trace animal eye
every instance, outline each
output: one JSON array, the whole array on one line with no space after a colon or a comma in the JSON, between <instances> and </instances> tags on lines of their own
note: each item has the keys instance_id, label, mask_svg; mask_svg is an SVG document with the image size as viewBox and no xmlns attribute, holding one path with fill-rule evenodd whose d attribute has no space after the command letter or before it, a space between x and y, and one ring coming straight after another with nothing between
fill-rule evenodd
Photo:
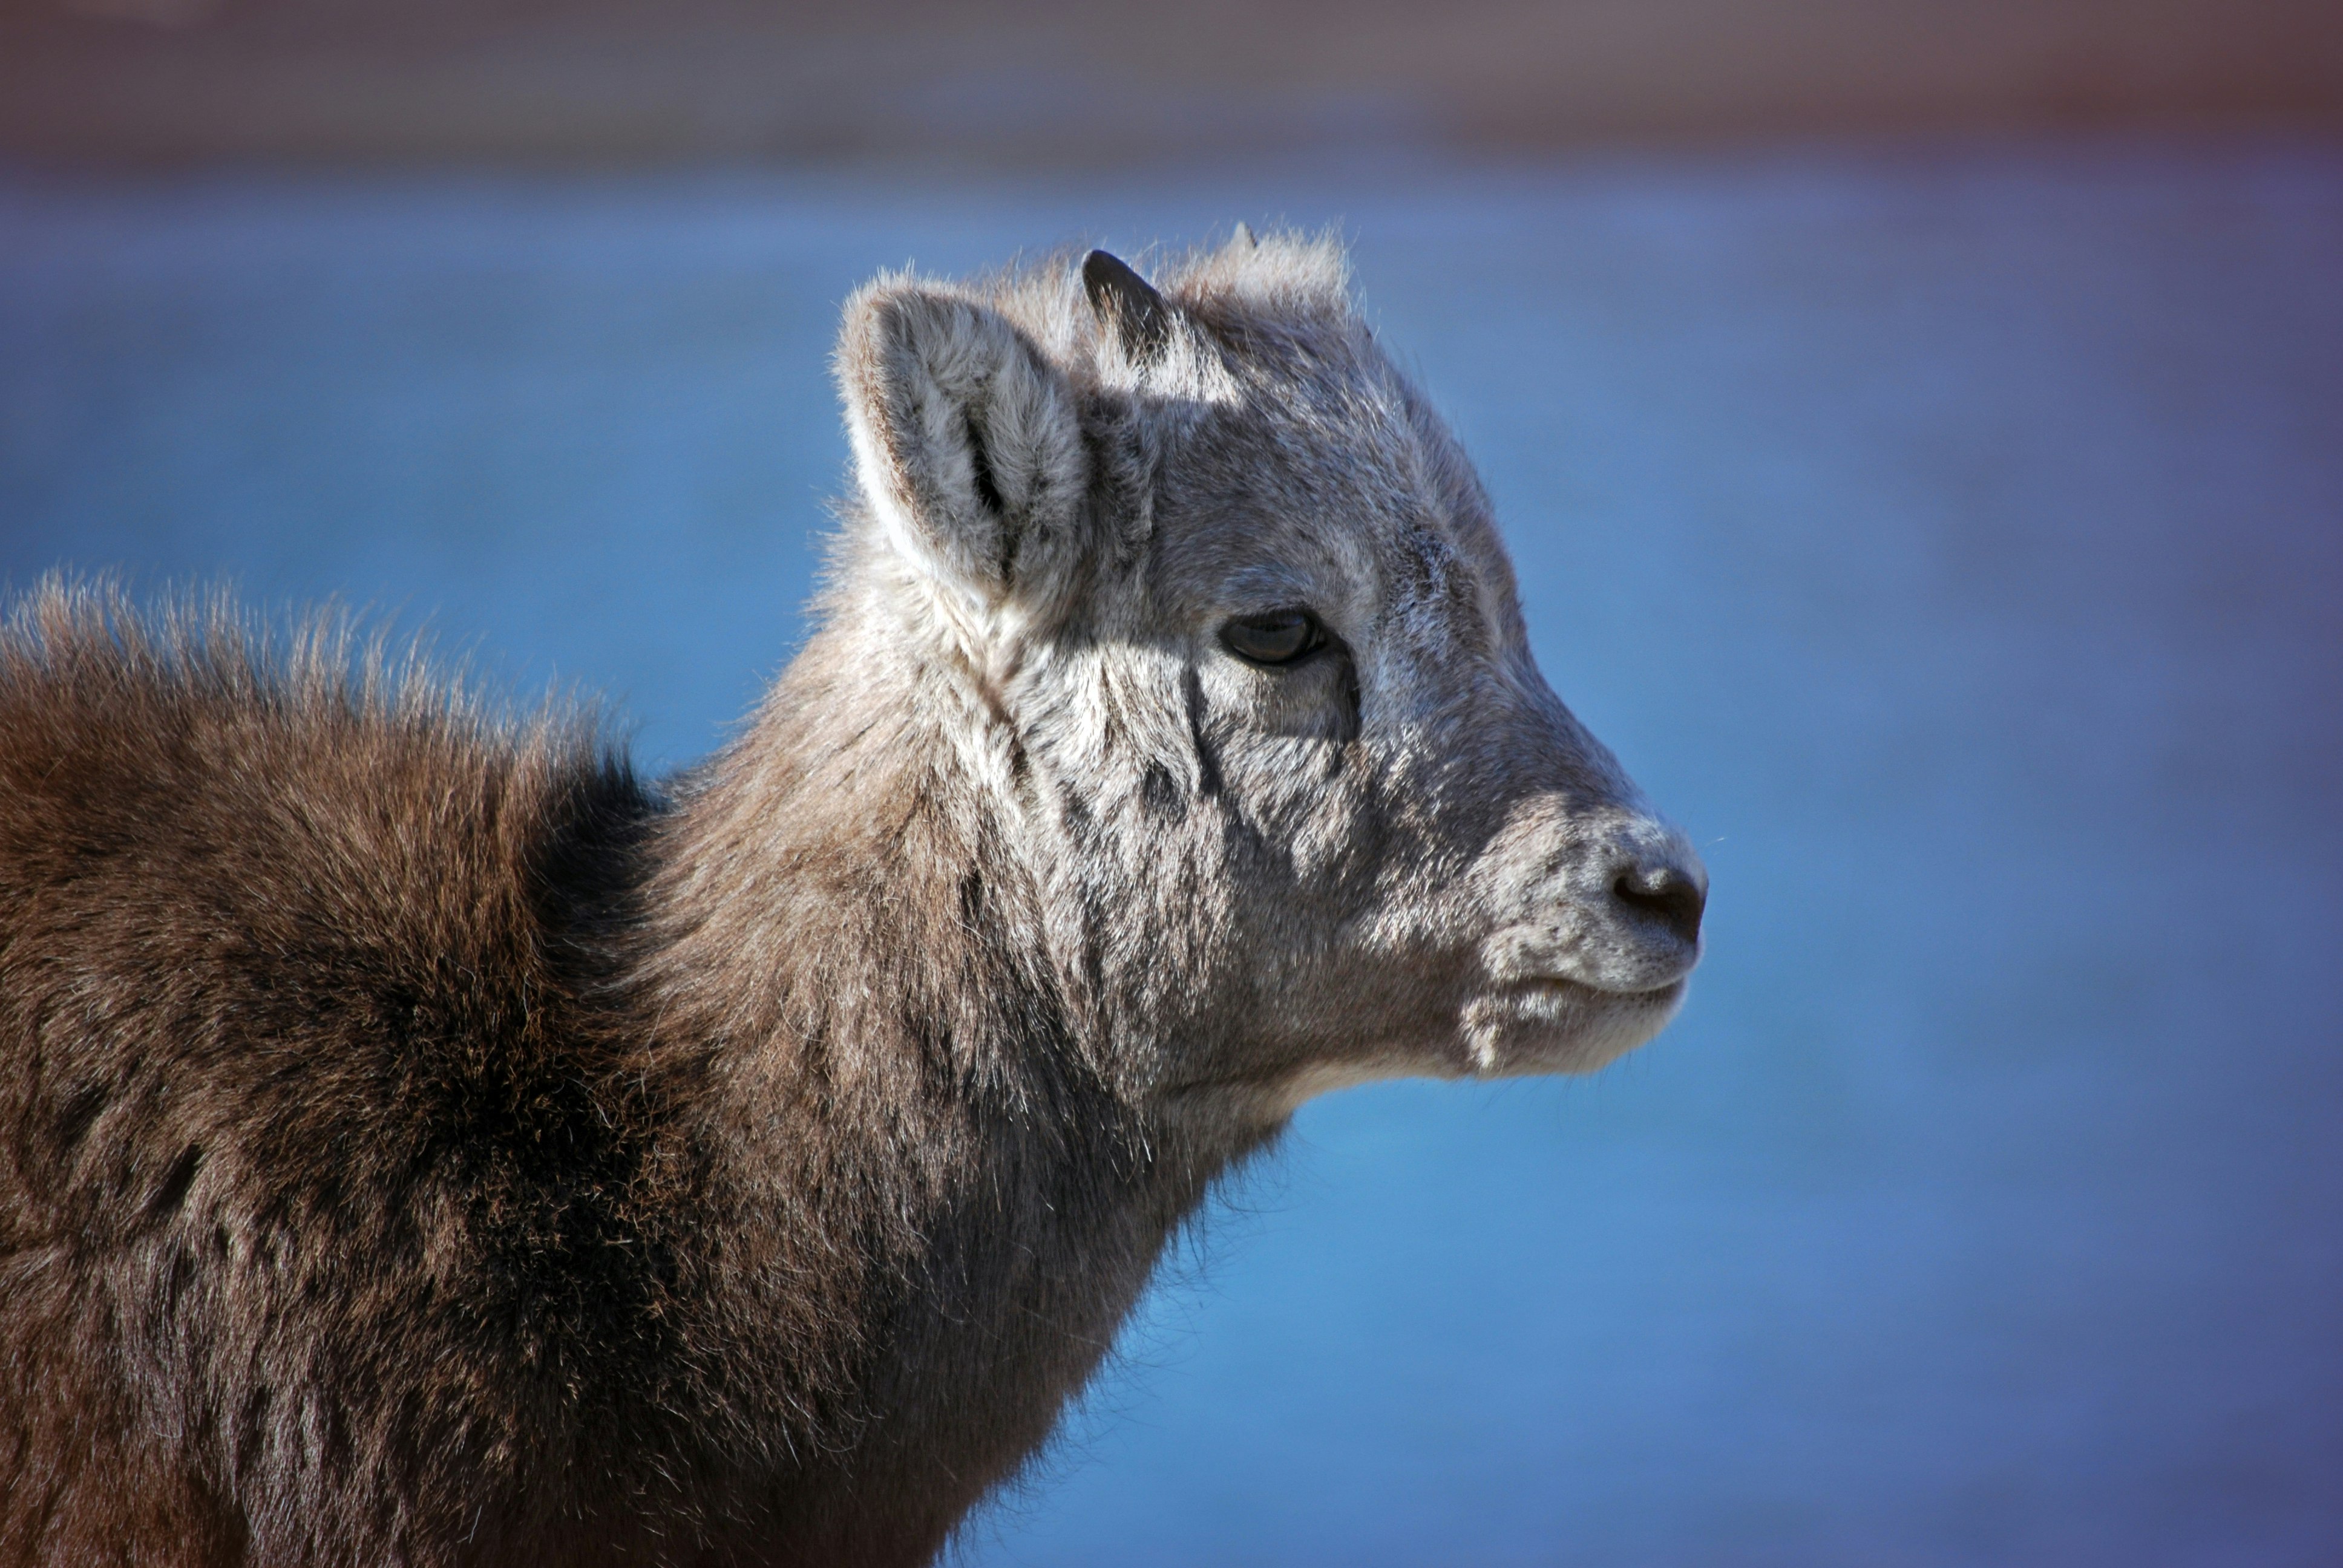
<instances>
[{"instance_id":1,"label":"animal eye","mask_svg":"<svg viewBox=\"0 0 2343 1568\"><path fill-rule=\"evenodd\" d=\"M1222 629L1222 641L1231 651L1252 663L1265 665L1281 665L1294 662L1325 644L1327 638L1322 625L1309 611L1296 608L1232 618Z\"/></svg>"}]
</instances>

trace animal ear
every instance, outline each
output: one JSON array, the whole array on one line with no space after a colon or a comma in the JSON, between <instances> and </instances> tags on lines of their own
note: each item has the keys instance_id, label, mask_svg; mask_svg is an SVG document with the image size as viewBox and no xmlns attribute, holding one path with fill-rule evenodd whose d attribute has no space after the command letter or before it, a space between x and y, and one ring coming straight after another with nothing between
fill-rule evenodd
<instances>
[{"instance_id":1,"label":"animal ear","mask_svg":"<svg viewBox=\"0 0 2343 1568\"><path fill-rule=\"evenodd\" d=\"M1101 319L1114 328L1131 359L1144 361L1158 356L1168 344L1172 327L1173 309L1146 280L1117 256L1096 248L1086 256L1081 271L1086 296Z\"/></svg>"},{"instance_id":2,"label":"animal ear","mask_svg":"<svg viewBox=\"0 0 2343 1568\"><path fill-rule=\"evenodd\" d=\"M1078 550L1076 522L1089 472L1072 391L1063 374L999 312L968 299L904 282L881 278L850 300L836 360L861 490L895 546L916 564L986 607L1045 595Z\"/></svg>"}]
</instances>

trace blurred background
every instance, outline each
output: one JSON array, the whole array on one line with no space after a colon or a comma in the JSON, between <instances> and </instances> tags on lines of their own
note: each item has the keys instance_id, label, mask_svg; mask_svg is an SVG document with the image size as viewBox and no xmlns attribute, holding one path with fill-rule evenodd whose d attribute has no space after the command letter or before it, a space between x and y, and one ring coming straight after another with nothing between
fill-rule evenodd
<instances>
[{"instance_id":1,"label":"blurred background","mask_svg":"<svg viewBox=\"0 0 2343 1568\"><path fill-rule=\"evenodd\" d=\"M950 5L681 0L0 0L0 578L19 588L55 567L120 570L143 589L227 580L272 608L336 597L430 633L521 693L556 683L608 694L657 768L704 755L789 656L845 456L824 363L842 296L881 266L967 270L1065 242L1184 246L1245 223L1341 227L1371 313L1480 459L1516 553L1539 657L1554 684L1702 846L1715 878L1708 959L1680 1023L1593 1080L1363 1089L1305 1108L1282 1157L1206 1221L1044 1471L979 1520L957 1550L968 1564L2329 1564L2343 1561L2343 64L2333 0L1640 0Z\"/></svg>"}]
</instances>

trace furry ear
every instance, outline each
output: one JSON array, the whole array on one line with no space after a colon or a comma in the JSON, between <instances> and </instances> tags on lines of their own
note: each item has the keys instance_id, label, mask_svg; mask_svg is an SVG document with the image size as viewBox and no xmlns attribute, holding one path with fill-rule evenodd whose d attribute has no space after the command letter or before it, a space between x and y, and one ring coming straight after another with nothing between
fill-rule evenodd
<instances>
[{"instance_id":1,"label":"furry ear","mask_svg":"<svg viewBox=\"0 0 2343 1568\"><path fill-rule=\"evenodd\" d=\"M897 548L925 570L987 610L1011 599L1045 598L1079 551L1076 529L1089 470L1071 389L1063 374L1001 315L976 302L901 279L882 278L859 291L849 303L836 360L861 490Z\"/></svg>"}]
</instances>

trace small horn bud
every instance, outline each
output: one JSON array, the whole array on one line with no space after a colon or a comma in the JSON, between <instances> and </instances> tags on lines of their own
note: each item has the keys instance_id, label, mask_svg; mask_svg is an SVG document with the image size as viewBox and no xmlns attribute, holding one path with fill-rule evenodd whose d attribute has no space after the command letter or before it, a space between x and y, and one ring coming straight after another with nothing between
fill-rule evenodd
<instances>
[{"instance_id":1,"label":"small horn bud","mask_svg":"<svg viewBox=\"0 0 2343 1568\"><path fill-rule=\"evenodd\" d=\"M1158 292L1124 262L1106 251L1094 249L1086 256L1081 269L1086 296L1101 319L1112 325L1134 358L1148 359L1163 350L1171 336L1172 309Z\"/></svg>"}]
</instances>

